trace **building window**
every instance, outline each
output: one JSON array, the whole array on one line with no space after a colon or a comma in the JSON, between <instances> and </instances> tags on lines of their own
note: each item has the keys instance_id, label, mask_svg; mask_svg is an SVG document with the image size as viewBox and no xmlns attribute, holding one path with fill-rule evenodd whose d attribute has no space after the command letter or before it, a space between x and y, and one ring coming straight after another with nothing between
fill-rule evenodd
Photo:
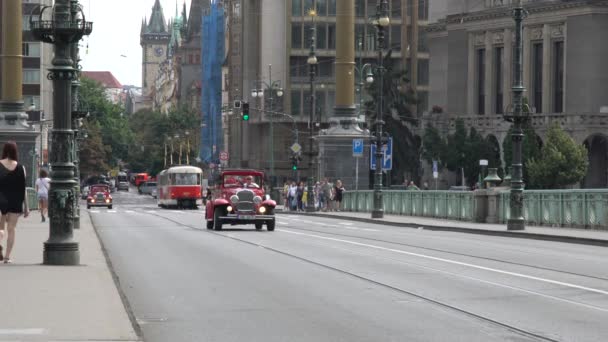
<instances>
[{"instance_id":1,"label":"building window","mask_svg":"<svg viewBox=\"0 0 608 342\"><path fill-rule=\"evenodd\" d=\"M292 16L301 16L302 14L302 0L292 0Z\"/></svg>"},{"instance_id":2,"label":"building window","mask_svg":"<svg viewBox=\"0 0 608 342\"><path fill-rule=\"evenodd\" d=\"M418 85L422 85L424 86L429 85L429 60L427 59L418 59L417 67L418 75Z\"/></svg>"},{"instance_id":3,"label":"building window","mask_svg":"<svg viewBox=\"0 0 608 342\"><path fill-rule=\"evenodd\" d=\"M41 44L38 42L24 42L22 46L22 53L24 57L40 57L40 50Z\"/></svg>"},{"instance_id":4,"label":"building window","mask_svg":"<svg viewBox=\"0 0 608 342\"><path fill-rule=\"evenodd\" d=\"M503 114L503 91L504 93L503 84L503 69L504 51L504 47L496 47L494 50L494 78L495 106L495 114Z\"/></svg>"},{"instance_id":5,"label":"building window","mask_svg":"<svg viewBox=\"0 0 608 342\"><path fill-rule=\"evenodd\" d=\"M314 0L305 0L304 4L304 8L305 14L308 14L309 11L316 8L315 7Z\"/></svg>"},{"instance_id":6,"label":"building window","mask_svg":"<svg viewBox=\"0 0 608 342\"><path fill-rule=\"evenodd\" d=\"M400 51L401 49L401 35L402 25L391 25L390 28L390 48L391 48L395 51Z\"/></svg>"},{"instance_id":7,"label":"building window","mask_svg":"<svg viewBox=\"0 0 608 342\"><path fill-rule=\"evenodd\" d=\"M23 84L40 84L40 70L38 69L23 69Z\"/></svg>"},{"instance_id":8,"label":"building window","mask_svg":"<svg viewBox=\"0 0 608 342\"><path fill-rule=\"evenodd\" d=\"M328 24L327 30L328 44L327 48L330 50L335 50L336 48L336 29L335 24Z\"/></svg>"},{"instance_id":9,"label":"building window","mask_svg":"<svg viewBox=\"0 0 608 342\"><path fill-rule=\"evenodd\" d=\"M533 105L535 108L535 113L542 113L542 95L543 97L542 89L543 85L542 81L543 57L543 43L534 43L532 47L532 85Z\"/></svg>"},{"instance_id":10,"label":"building window","mask_svg":"<svg viewBox=\"0 0 608 342\"><path fill-rule=\"evenodd\" d=\"M320 77L334 77L333 71L334 61L332 58L327 58L321 57L318 64L317 71L317 75Z\"/></svg>"},{"instance_id":11,"label":"building window","mask_svg":"<svg viewBox=\"0 0 608 342\"><path fill-rule=\"evenodd\" d=\"M302 48L302 27L300 23L292 23L291 30L291 42L292 48L298 49Z\"/></svg>"},{"instance_id":12,"label":"building window","mask_svg":"<svg viewBox=\"0 0 608 342\"><path fill-rule=\"evenodd\" d=\"M317 34L316 41L316 47L319 49L327 49L327 28L325 24L317 24L316 27Z\"/></svg>"},{"instance_id":13,"label":"building window","mask_svg":"<svg viewBox=\"0 0 608 342\"><path fill-rule=\"evenodd\" d=\"M365 17L365 0L356 0L355 3L356 18L357 17Z\"/></svg>"},{"instance_id":14,"label":"building window","mask_svg":"<svg viewBox=\"0 0 608 342\"><path fill-rule=\"evenodd\" d=\"M22 30L25 31L30 31L30 15L23 15L22 18Z\"/></svg>"},{"instance_id":15,"label":"building window","mask_svg":"<svg viewBox=\"0 0 608 342\"><path fill-rule=\"evenodd\" d=\"M301 98L301 94L300 90L292 90L291 93L291 114L295 116L296 115L300 115L301 113L301 105L302 103Z\"/></svg>"},{"instance_id":16,"label":"building window","mask_svg":"<svg viewBox=\"0 0 608 342\"><path fill-rule=\"evenodd\" d=\"M421 114L427 111L428 111L428 95L429 95L427 91L418 91L416 95L419 102L417 108L418 114Z\"/></svg>"},{"instance_id":17,"label":"building window","mask_svg":"<svg viewBox=\"0 0 608 342\"><path fill-rule=\"evenodd\" d=\"M196 54L195 57L195 62L196 64L200 64L201 62L200 54Z\"/></svg>"},{"instance_id":18,"label":"building window","mask_svg":"<svg viewBox=\"0 0 608 342\"><path fill-rule=\"evenodd\" d=\"M28 95L23 95L23 99L24 103L26 109L29 110L29 107L33 105L35 109L33 110L42 110L40 103L40 96Z\"/></svg>"},{"instance_id":19,"label":"building window","mask_svg":"<svg viewBox=\"0 0 608 342\"><path fill-rule=\"evenodd\" d=\"M418 0L419 4L418 5L418 16L419 20L424 20L422 21L428 20L429 10L429 1L427 0Z\"/></svg>"},{"instance_id":20,"label":"building window","mask_svg":"<svg viewBox=\"0 0 608 342\"><path fill-rule=\"evenodd\" d=\"M336 0L328 0L328 15L331 16L335 16L336 14Z\"/></svg>"},{"instance_id":21,"label":"building window","mask_svg":"<svg viewBox=\"0 0 608 342\"><path fill-rule=\"evenodd\" d=\"M191 54L188 55L189 64L194 64L194 56Z\"/></svg>"},{"instance_id":22,"label":"building window","mask_svg":"<svg viewBox=\"0 0 608 342\"><path fill-rule=\"evenodd\" d=\"M391 5L391 17L394 18L400 18L401 16L402 8L401 4L402 0L392 0Z\"/></svg>"},{"instance_id":23,"label":"building window","mask_svg":"<svg viewBox=\"0 0 608 342\"><path fill-rule=\"evenodd\" d=\"M554 58L553 65L554 69L553 73L553 85L554 91L553 102L553 109L555 113L563 113L564 80L564 41L558 41L554 43L554 50L553 54Z\"/></svg>"},{"instance_id":24,"label":"building window","mask_svg":"<svg viewBox=\"0 0 608 342\"><path fill-rule=\"evenodd\" d=\"M318 16L326 16L327 14L327 0L316 0L316 8Z\"/></svg>"},{"instance_id":25,"label":"building window","mask_svg":"<svg viewBox=\"0 0 608 342\"><path fill-rule=\"evenodd\" d=\"M316 121L318 117L320 111L325 110L326 106L325 99L326 101L326 95L325 91L321 90L317 90L319 91L315 91L316 100L315 112L313 117L313 121Z\"/></svg>"},{"instance_id":26,"label":"building window","mask_svg":"<svg viewBox=\"0 0 608 342\"><path fill-rule=\"evenodd\" d=\"M485 114L485 49L479 49L475 52L477 53L476 60L477 82L477 87L476 91L477 95L477 108L478 114Z\"/></svg>"}]
</instances>

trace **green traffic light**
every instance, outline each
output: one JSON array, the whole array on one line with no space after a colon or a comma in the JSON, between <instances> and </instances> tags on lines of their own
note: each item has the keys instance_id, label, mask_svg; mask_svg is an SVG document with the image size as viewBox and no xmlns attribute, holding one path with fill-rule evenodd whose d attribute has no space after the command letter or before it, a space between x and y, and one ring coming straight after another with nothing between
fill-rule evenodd
<instances>
[{"instance_id":1,"label":"green traffic light","mask_svg":"<svg viewBox=\"0 0 608 342\"><path fill-rule=\"evenodd\" d=\"M243 120L245 121L249 121L249 115L248 114L244 114L243 116Z\"/></svg>"},{"instance_id":2,"label":"green traffic light","mask_svg":"<svg viewBox=\"0 0 608 342\"><path fill-rule=\"evenodd\" d=\"M297 170L297 166L295 165L293 165L292 168L292 170L296 171Z\"/></svg>"}]
</instances>

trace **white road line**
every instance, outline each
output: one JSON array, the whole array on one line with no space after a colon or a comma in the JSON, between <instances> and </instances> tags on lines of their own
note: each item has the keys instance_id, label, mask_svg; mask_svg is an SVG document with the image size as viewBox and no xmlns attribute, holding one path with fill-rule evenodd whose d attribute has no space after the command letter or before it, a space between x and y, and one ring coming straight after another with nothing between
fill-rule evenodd
<instances>
[{"instance_id":1,"label":"white road line","mask_svg":"<svg viewBox=\"0 0 608 342\"><path fill-rule=\"evenodd\" d=\"M46 330L41 328L31 328L29 329L0 329L0 335L41 335L46 333Z\"/></svg>"},{"instance_id":2,"label":"white road line","mask_svg":"<svg viewBox=\"0 0 608 342\"><path fill-rule=\"evenodd\" d=\"M90 213L100 213L100 211L98 210L89 210Z\"/></svg>"},{"instance_id":3,"label":"white road line","mask_svg":"<svg viewBox=\"0 0 608 342\"><path fill-rule=\"evenodd\" d=\"M158 211L152 210L147 210L144 212L149 213L155 213Z\"/></svg>"},{"instance_id":4,"label":"white road line","mask_svg":"<svg viewBox=\"0 0 608 342\"><path fill-rule=\"evenodd\" d=\"M347 240L316 235L290 231L279 230L286 233L311 237L321 239L345 243L353 245L366 247L381 250L423 258L458 265L508 275L553 284L587 291L605 295L608 295L608 291L587 287L570 283L553 280L519 273L496 269L488 267L453 260L431 256L427 255L389 248Z\"/></svg>"},{"instance_id":5,"label":"white road line","mask_svg":"<svg viewBox=\"0 0 608 342\"><path fill-rule=\"evenodd\" d=\"M345 225L350 226L354 224L351 222L339 222L338 224L343 225Z\"/></svg>"},{"instance_id":6,"label":"white road line","mask_svg":"<svg viewBox=\"0 0 608 342\"><path fill-rule=\"evenodd\" d=\"M134 211L132 210L127 210L124 212L129 213L134 213Z\"/></svg>"},{"instance_id":7,"label":"white road line","mask_svg":"<svg viewBox=\"0 0 608 342\"><path fill-rule=\"evenodd\" d=\"M106 212L111 213L117 213L117 211L115 210L109 210Z\"/></svg>"}]
</instances>

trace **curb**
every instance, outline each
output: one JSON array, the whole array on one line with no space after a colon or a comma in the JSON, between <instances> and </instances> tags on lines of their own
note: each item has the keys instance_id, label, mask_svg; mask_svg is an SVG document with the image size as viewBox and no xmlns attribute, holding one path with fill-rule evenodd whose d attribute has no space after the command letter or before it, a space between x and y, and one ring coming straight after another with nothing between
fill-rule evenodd
<instances>
[{"instance_id":1,"label":"curb","mask_svg":"<svg viewBox=\"0 0 608 342\"><path fill-rule=\"evenodd\" d=\"M421 227L426 230L435 231L443 231L464 233L481 235L496 236L547 241L596 246L604 247L608 247L608 240L569 236L543 234L512 231L504 231L488 230L476 228L468 228L452 227L428 225L422 224L406 223L386 221L368 218L363 218L348 216L338 216L329 214L315 213L311 215L318 217L336 219L377 224L383 224L389 226L401 227L417 229ZM310 213L276 211L275 214L283 214L307 216L311 216Z\"/></svg>"}]
</instances>

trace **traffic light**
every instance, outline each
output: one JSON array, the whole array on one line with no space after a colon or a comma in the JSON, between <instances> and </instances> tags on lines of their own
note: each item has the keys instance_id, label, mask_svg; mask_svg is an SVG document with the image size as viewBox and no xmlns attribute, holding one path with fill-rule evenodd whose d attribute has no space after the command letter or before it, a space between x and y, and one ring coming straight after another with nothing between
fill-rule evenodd
<instances>
[{"instance_id":1,"label":"traffic light","mask_svg":"<svg viewBox=\"0 0 608 342\"><path fill-rule=\"evenodd\" d=\"M298 165L299 163L302 159L300 155L298 154L294 154L291 159L292 161L292 169L293 171L297 171L298 169Z\"/></svg>"},{"instance_id":2,"label":"traffic light","mask_svg":"<svg viewBox=\"0 0 608 342\"><path fill-rule=\"evenodd\" d=\"M249 115L249 103L245 102L243 102L242 105L242 117L243 121L249 121L250 116Z\"/></svg>"}]
</instances>

